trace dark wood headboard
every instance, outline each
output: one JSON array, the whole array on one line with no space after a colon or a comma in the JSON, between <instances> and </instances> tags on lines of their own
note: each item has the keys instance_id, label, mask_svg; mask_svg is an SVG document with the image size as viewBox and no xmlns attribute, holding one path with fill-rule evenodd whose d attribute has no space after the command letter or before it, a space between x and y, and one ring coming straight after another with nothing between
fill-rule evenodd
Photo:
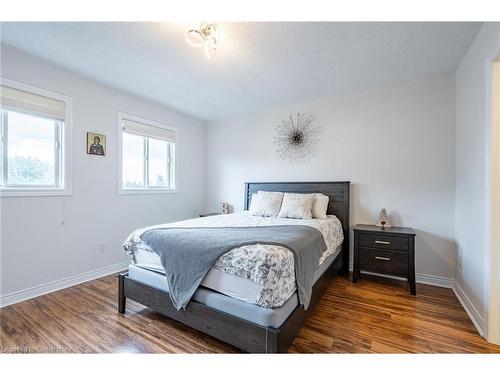
<instances>
[{"instance_id":1,"label":"dark wood headboard","mask_svg":"<svg viewBox=\"0 0 500 375\"><path fill-rule=\"evenodd\" d=\"M350 201L350 181L342 181L340 182L251 182L245 183L245 198L244 207L246 211L250 206L252 195L258 191L274 191L296 193L321 193L329 197L329 202L327 214L337 216L342 223L344 234L343 250L344 266L347 267L349 260L349 223Z\"/></svg>"}]
</instances>

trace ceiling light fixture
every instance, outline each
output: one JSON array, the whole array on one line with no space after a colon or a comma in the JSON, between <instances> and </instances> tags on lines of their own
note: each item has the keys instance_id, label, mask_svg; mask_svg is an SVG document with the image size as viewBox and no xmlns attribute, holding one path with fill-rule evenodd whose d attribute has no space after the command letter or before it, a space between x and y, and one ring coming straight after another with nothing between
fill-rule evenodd
<instances>
[{"instance_id":1,"label":"ceiling light fixture","mask_svg":"<svg viewBox=\"0 0 500 375\"><path fill-rule=\"evenodd\" d=\"M188 30L185 35L186 41L191 45L197 47L203 46L207 57L211 59L215 57L217 50L218 45L222 42L222 28L220 23L214 23L202 22L197 30L193 28Z\"/></svg>"}]
</instances>

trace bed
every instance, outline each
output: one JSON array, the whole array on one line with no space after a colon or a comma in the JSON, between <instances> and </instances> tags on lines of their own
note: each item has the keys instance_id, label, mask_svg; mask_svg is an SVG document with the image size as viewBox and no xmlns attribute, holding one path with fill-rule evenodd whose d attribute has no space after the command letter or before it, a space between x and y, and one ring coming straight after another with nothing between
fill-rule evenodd
<instances>
[{"instance_id":1,"label":"bed","mask_svg":"<svg viewBox=\"0 0 500 375\"><path fill-rule=\"evenodd\" d=\"M260 191L275 191L301 193L321 193L329 197L327 219L301 220L300 225L309 225L319 230L323 235L327 248L320 260L314 275L314 285L308 309L299 304L295 285L288 282L286 277L278 277L269 285L253 276L259 272L238 272L237 262L230 262L244 254L251 260L254 253L261 251L258 246L237 248L221 257L208 273L185 309L178 310L172 305L159 257L154 253L135 249L129 253L133 261L127 273L119 275L118 311L125 314L125 304L128 297L167 316L248 352L257 353L274 353L286 351L333 277L339 273L347 273L349 241L349 182L318 182L264 183L245 183L245 211L249 208L253 193ZM246 212L191 220L171 224L177 227L212 226L246 226L295 225L296 219L256 218ZM282 269L287 270L286 248L274 263L283 262ZM281 254L278 249L274 249L276 254Z\"/></svg>"}]
</instances>

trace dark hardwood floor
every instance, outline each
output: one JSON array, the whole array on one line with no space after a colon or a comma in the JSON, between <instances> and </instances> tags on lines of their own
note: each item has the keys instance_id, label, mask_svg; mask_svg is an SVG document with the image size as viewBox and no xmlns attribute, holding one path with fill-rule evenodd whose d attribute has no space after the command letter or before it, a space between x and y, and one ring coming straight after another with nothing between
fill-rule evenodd
<instances>
[{"instance_id":1,"label":"dark hardwood floor","mask_svg":"<svg viewBox=\"0 0 500 375\"><path fill-rule=\"evenodd\" d=\"M500 353L500 347L489 344L480 337L453 292L447 289L417 284L417 296L410 295L404 282L362 278L355 285L346 279L336 277L297 337L289 351L293 353ZM113 275L92 281L0 309L1 326L0 339L0 352L25 352L128 353L232 353L238 350L206 335L199 333L132 301L128 301L126 315L118 315L116 305L117 295L117 280Z\"/></svg>"}]
</instances>

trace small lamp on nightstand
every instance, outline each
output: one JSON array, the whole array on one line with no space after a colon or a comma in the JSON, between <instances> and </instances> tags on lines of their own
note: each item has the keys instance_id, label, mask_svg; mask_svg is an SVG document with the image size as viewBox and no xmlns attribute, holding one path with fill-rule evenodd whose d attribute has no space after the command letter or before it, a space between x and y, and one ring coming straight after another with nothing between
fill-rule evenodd
<instances>
[{"instance_id":1,"label":"small lamp on nightstand","mask_svg":"<svg viewBox=\"0 0 500 375\"><path fill-rule=\"evenodd\" d=\"M391 227L390 220L389 222L389 217L385 208L382 208L380 212L378 221L376 225L376 226L381 227L382 227L383 230L386 227Z\"/></svg>"}]
</instances>

